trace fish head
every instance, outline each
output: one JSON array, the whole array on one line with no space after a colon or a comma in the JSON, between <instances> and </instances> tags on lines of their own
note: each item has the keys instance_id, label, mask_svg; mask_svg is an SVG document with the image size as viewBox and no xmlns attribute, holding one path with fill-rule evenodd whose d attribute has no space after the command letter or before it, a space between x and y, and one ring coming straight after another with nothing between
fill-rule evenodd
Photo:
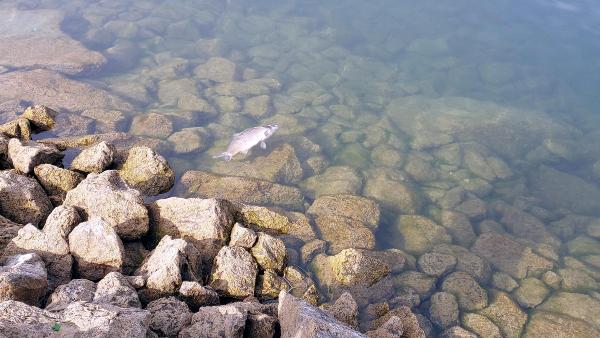
<instances>
[{"instance_id":1,"label":"fish head","mask_svg":"<svg viewBox=\"0 0 600 338\"><path fill-rule=\"evenodd\" d=\"M268 137L272 135L279 127L277 124L270 124L263 127L266 128L265 135L265 137Z\"/></svg>"}]
</instances>

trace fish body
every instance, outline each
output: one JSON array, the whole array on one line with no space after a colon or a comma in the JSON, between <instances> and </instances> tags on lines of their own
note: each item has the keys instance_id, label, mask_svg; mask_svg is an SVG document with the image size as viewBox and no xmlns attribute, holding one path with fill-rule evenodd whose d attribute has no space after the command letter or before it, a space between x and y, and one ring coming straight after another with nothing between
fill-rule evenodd
<instances>
[{"instance_id":1,"label":"fish body","mask_svg":"<svg viewBox=\"0 0 600 338\"><path fill-rule=\"evenodd\" d=\"M265 140L269 138L279 127L275 124L271 125L260 126L249 128L239 133L234 134L231 141L226 150L226 151L220 154L213 156L213 158L224 158L224 160L229 161L234 156L239 153L246 155L250 149L258 144L259 144L262 149L266 148Z\"/></svg>"}]
</instances>

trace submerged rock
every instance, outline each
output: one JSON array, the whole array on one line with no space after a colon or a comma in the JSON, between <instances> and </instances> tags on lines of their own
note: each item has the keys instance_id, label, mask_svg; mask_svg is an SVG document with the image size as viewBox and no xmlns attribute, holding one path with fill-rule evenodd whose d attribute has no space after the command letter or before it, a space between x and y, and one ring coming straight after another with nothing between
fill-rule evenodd
<instances>
[{"instance_id":1,"label":"submerged rock","mask_svg":"<svg viewBox=\"0 0 600 338\"><path fill-rule=\"evenodd\" d=\"M102 67L108 61L98 52L88 50L79 42L62 31L61 26L66 17L63 12L56 10L40 9L23 11L14 9L0 11L1 24L0 29L4 33L0 40L1 45L9 45L15 47L0 52L0 64L22 69L41 68L60 72L70 75L75 75L95 71Z\"/></svg>"},{"instance_id":2,"label":"submerged rock","mask_svg":"<svg viewBox=\"0 0 600 338\"><path fill-rule=\"evenodd\" d=\"M373 229L378 226L380 218L380 211L377 203L369 199L355 195L341 194L335 195L324 195L317 197L307 212L307 213L318 216L324 216L337 215L347 217L363 223Z\"/></svg>"},{"instance_id":3,"label":"submerged rock","mask_svg":"<svg viewBox=\"0 0 600 338\"><path fill-rule=\"evenodd\" d=\"M457 297L459 306L462 310L471 311L482 309L488 305L488 298L486 290L481 287L471 276L466 273L458 271L451 274L445 279L442 285L442 290L455 295Z\"/></svg>"},{"instance_id":4,"label":"submerged rock","mask_svg":"<svg viewBox=\"0 0 600 338\"><path fill-rule=\"evenodd\" d=\"M219 198L245 203L259 205L274 205L295 210L302 210L304 206L304 199L302 194L297 188L289 186L277 184L266 181L250 178L214 175L203 171L187 171L181 178L177 188L177 192L184 197Z\"/></svg>"},{"instance_id":5,"label":"submerged rock","mask_svg":"<svg viewBox=\"0 0 600 338\"><path fill-rule=\"evenodd\" d=\"M364 195L372 198L378 201L384 206L400 213L405 214L417 214L423 203L421 195L418 192L402 175L393 171L375 170L369 173L364 189Z\"/></svg>"},{"instance_id":6,"label":"submerged rock","mask_svg":"<svg viewBox=\"0 0 600 338\"><path fill-rule=\"evenodd\" d=\"M334 166L326 169L324 173L309 178L302 183L303 188L309 197L318 197L322 195L345 194L349 194L354 195L358 194L362 186L362 179L357 172L353 168L344 166Z\"/></svg>"},{"instance_id":7,"label":"submerged rock","mask_svg":"<svg viewBox=\"0 0 600 338\"><path fill-rule=\"evenodd\" d=\"M410 253L421 254L431 250L435 245L443 243L450 243L451 239L444 227L437 224L431 220L422 216L402 215L397 219L396 227L402 236L402 247Z\"/></svg>"},{"instance_id":8,"label":"submerged rock","mask_svg":"<svg viewBox=\"0 0 600 338\"><path fill-rule=\"evenodd\" d=\"M504 292L494 292L492 301L489 306L479 311L480 314L490 319L495 324L498 326L504 337L520 337L528 317L526 313Z\"/></svg>"},{"instance_id":9,"label":"submerged rock","mask_svg":"<svg viewBox=\"0 0 600 338\"><path fill-rule=\"evenodd\" d=\"M569 316L543 311L535 311L531 317L528 323L525 331L523 337L528 338L542 338L558 336L563 337L596 337L600 336L600 329L589 323Z\"/></svg>"},{"instance_id":10,"label":"submerged rock","mask_svg":"<svg viewBox=\"0 0 600 338\"><path fill-rule=\"evenodd\" d=\"M526 278L520 281L520 286L514 292L514 297L521 307L526 308L533 308L542 303L545 298L549 293L549 291L546 287L542 281L536 278Z\"/></svg>"},{"instance_id":11,"label":"submerged rock","mask_svg":"<svg viewBox=\"0 0 600 338\"><path fill-rule=\"evenodd\" d=\"M375 236L371 229L367 227L362 223L353 219L342 216L330 215L332 216L320 216L315 219L315 223L316 227L321 234L321 238L329 243L329 251L333 254L338 254L341 250L350 248L363 249L374 249L375 245Z\"/></svg>"}]
</instances>

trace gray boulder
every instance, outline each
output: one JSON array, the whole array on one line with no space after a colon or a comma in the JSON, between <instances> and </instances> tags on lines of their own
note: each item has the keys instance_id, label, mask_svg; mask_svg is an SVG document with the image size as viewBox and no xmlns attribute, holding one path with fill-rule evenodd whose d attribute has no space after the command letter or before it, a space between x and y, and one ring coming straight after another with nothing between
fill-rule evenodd
<instances>
[{"instance_id":1,"label":"gray boulder","mask_svg":"<svg viewBox=\"0 0 600 338\"><path fill-rule=\"evenodd\" d=\"M47 271L49 288L52 289L61 284L68 283L71 278L72 257L69 252L69 246L64 237L49 235L30 224L28 224L19 230L18 235L9 242L4 251L3 257L34 252L44 261Z\"/></svg>"},{"instance_id":2,"label":"gray boulder","mask_svg":"<svg viewBox=\"0 0 600 338\"><path fill-rule=\"evenodd\" d=\"M451 274L445 279L442 285L442 290L456 296L458 300L458 305L462 310L471 311L481 309L488 305L488 298L487 293L469 274L459 271Z\"/></svg>"},{"instance_id":3,"label":"gray boulder","mask_svg":"<svg viewBox=\"0 0 600 338\"><path fill-rule=\"evenodd\" d=\"M177 336L181 330L191 323L192 314L185 302L181 301L174 297L167 297L155 300L149 303L145 309L151 312L150 321L150 329L160 336L171 337Z\"/></svg>"},{"instance_id":4,"label":"gray boulder","mask_svg":"<svg viewBox=\"0 0 600 338\"><path fill-rule=\"evenodd\" d=\"M192 316L192 325L180 331L179 338L192 338L196 337L217 338L224 337L239 338L243 337L245 327L248 316L248 310L238 307L231 304L218 306L202 307Z\"/></svg>"},{"instance_id":5,"label":"gray boulder","mask_svg":"<svg viewBox=\"0 0 600 338\"><path fill-rule=\"evenodd\" d=\"M176 294L184 280L193 281L202 280L200 254L194 246L182 239L174 239L167 235L162 238L158 245L152 252L139 269L135 271L135 275L143 276L146 280L145 288L141 292L142 301L150 301L165 296Z\"/></svg>"},{"instance_id":6,"label":"gray boulder","mask_svg":"<svg viewBox=\"0 0 600 338\"><path fill-rule=\"evenodd\" d=\"M326 312L330 314L336 319L341 322L346 324L358 331L359 320L358 322L359 309L358 305L350 293L344 292L333 304L329 305L324 304L323 308Z\"/></svg>"},{"instance_id":7,"label":"gray boulder","mask_svg":"<svg viewBox=\"0 0 600 338\"><path fill-rule=\"evenodd\" d=\"M101 303L93 303L78 301L69 304L63 311L61 315L62 321L71 323L81 332L83 336L94 337L145 337L149 326L150 316L150 311L134 308L122 308L114 305Z\"/></svg>"},{"instance_id":8,"label":"gray boulder","mask_svg":"<svg viewBox=\"0 0 600 338\"><path fill-rule=\"evenodd\" d=\"M64 155L53 145L48 145L32 141L22 141L13 137L8 144L8 156L15 169L26 174L32 173L34 168L38 165L45 163L54 164L60 162Z\"/></svg>"},{"instance_id":9,"label":"gray boulder","mask_svg":"<svg viewBox=\"0 0 600 338\"><path fill-rule=\"evenodd\" d=\"M56 331L52 329L60 326L60 334L65 337L74 337L79 330L70 323L66 323L61 320L60 315L41 309L38 307L29 305L19 301L8 300L0 302L0 325L2 337L16 337L20 338L25 337L49 337L56 336Z\"/></svg>"},{"instance_id":10,"label":"gray boulder","mask_svg":"<svg viewBox=\"0 0 600 338\"><path fill-rule=\"evenodd\" d=\"M258 272L258 265L250 253L243 248L239 247L229 247L225 246L217 253L210 278L210 286L217 291L230 297L243 298L254 295L256 279Z\"/></svg>"},{"instance_id":11,"label":"gray boulder","mask_svg":"<svg viewBox=\"0 0 600 338\"><path fill-rule=\"evenodd\" d=\"M117 172L118 171L111 170L98 174L90 174L74 189L67 193L64 203L65 206L73 206L81 213L84 219L90 219L95 217L99 217L106 221L109 225L115 229L118 235L125 239L136 239L147 233L149 227L148 212L145 206L142 198L138 191L129 187L120 177Z\"/></svg>"},{"instance_id":12,"label":"gray boulder","mask_svg":"<svg viewBox=\"0 0 600 338\"><path fill-rule=\"evenodd\" d=\"M0 301L10 300L14 300L26 303L32 305L39 306L42 299L46 293L48 285L47 275L44 263L38 255L32 253L8 257L4 266L0 267Z\"/></svg>"},{"instance_id":13,"label":"gray boulder","mask_svg":"<svg viewBox=\"0 0 600 338\"><path fill-rule=\"evenodd\" d=\"M125 276L118 272L110 272L101 280L97 284L93 300L96 303L103 303L110 304L124 308L129 307L141 308L141 304L135 289L129 283Z\"/></svg>"},{"instance_id":14,"label":"gray boulder","mask_svg":"<svg viewBox=\"0 0 600 338\"><path fill-rule=\"evenodd\" d=\"M0 172L0 213L12 221L22 224L30 223L36 226L45 219L52 210L52 205L43 189L36 180L19 174L14 170L8 170Z\"/></svg>"},{"instance_id":15,"label":"gray boulder","mask_svg":"<svg viewBox=\"0 0 600 338\"><path fill-rule=\"evenodd\" d=\"M454 295L446 292L438 292L433 295L430 300L431 304L429 308L430 317L433 323L442 329L458 324L459 312L458 304Z\"/></svg>"},{"instance_id":16,"label":"gray boulder","mask_svg":"<svg viewBox=\"0 0 600 338\"><path fill-rule=\"evenodd\" d=\"M234 220L234 209L231 203L225 200L215 199L205 199L193 198L187 199L175 197L161 199L154 202L149 207L151 220L156 231L155 238L161 238L166 235L184 238L199 250L204 262L209 264L222 246L227 244Z\"/></svg>"},{"instance_id":17,"label":"gray boulder","mask_svg":"<svg viewBox=\"0 0 600 338\"><path fill-rule=\"evenodd\" d=\"M71 169L87 173L100 173L108 168L112 164L116 154L116 150L114 146L106 141L102 141L102 142L87 148L80 152L73 160L71 164Z\"/></svg>"},{"instance_id":18,"label":"gray boulder","mask_svg":"<svg viewBox=\"0 0 600 338\"><path fill-rule=\"evenodd\" d=\"M231 232L231 236L229 244L231 246L239 246L248 249L252 248L256 242L257 238L256 232L243 226L239 223L236 222L233 227Z\"/></svg>"},{"instance_id":19,"label":"gray boulder","mask_svg":"<svg viewBox=\"0 0 600 338\"><path fill-rule=\"evenodd\" d=\"M66 284L63 284L57 287L49 297L46 306L46 310L54 312L59 312L65 309L70 304L78 301L91 302L94 297L96 289L96 284L90 280L84 279L74 279Z\"/></svg>"},{"instance_id":20,"label":"gray boulder","mask_svg":"<svg viewBox=\"0 0 600 338\"><path fill-rule=\"evenodd\" d=\"M80 217L77 211L74 207L66 206L61 205L53 209L46 221L42 230L43 233L52 237L61 237L66 240L68 236L75 226L81 222Z\"/></svg>"},{"instance_id":21,"label":"gray boulder","mask_svg":"<svg viewBox=\"0 0 600 338\"><path fill-rule=\"evenodd\" d=\"M69 235L68 239L69 243L69 249L75 260L76 273L82 278L93 280L99 280L111 271L121 271L124 260L124 248L120 238L112 227L106 222L99 218L94 218L86 222L81 223L74 228Z\"/></svg>"},{"instance_id":22,"label":"gray boulder","mask_svg":"<svg viewBox=\"0 0 600 338\"><path fill-rule=\"evenodd\" d=\"M298 299L284 291L279 294L278 313L281 329L281 338L296 337L360 337L366 337L366 336L352 329L321 310L312 306L304 301Z\"/></svg>"},{"instance_id":23,"label":"gray boulder","mask_svg":"<svg viewBox=\"0 0 600 338\"><path fill-rule=\"evenodd\" d=\"M179 298L186 302L189 308L193 311L197 311L199 307L207 306L218 305L220 301L218 293L216 291L209 287L201 285L199 282L183 281L179 289Z\"/></svg>"}]
</instances>

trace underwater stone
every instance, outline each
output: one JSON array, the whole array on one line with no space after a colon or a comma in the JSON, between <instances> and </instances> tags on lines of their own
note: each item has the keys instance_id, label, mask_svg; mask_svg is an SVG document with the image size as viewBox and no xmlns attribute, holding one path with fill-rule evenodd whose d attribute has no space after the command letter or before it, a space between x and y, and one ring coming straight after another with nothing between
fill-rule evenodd
<instances>
[{"instance_id":1,"label":"underwater stone","mask_svg":"<svg viewBox=\"0 0 600 338\"><path fill-rule=\"evenodd\" d=\"M479 313L489 319L498 326L504 337L520 337L528 318L527 314L504 292L493 292L492 300L489 306L479 311Z\"/></svg>"},{"instance_id":2,"label":"underwater stone","mask_svg":"<svg viewBox=\"0 0 600 338\"><path fill-rule=\"evenodd\" d=\"M524 308L533 308L542 303L545 298L549 293L549 291L543 282L536 278L526 278L522 280L521 279L519 288L516 289L513 294L516 301Z\"/></svg>"},{"instance_id":3,"label":"underwater stone","mask_svg":"<svg viewBox=\"0 0 600 338\"><path fill-rule=\"evenodd\" d=\"M402 236L403 248L410 253L422 254L431 250L436 245L442 243L451 243L451 238L443 227L437 224L431 220L422 216L414 215L401 215L398 219L395 226Z\"/></svg>"}]
</instances>

